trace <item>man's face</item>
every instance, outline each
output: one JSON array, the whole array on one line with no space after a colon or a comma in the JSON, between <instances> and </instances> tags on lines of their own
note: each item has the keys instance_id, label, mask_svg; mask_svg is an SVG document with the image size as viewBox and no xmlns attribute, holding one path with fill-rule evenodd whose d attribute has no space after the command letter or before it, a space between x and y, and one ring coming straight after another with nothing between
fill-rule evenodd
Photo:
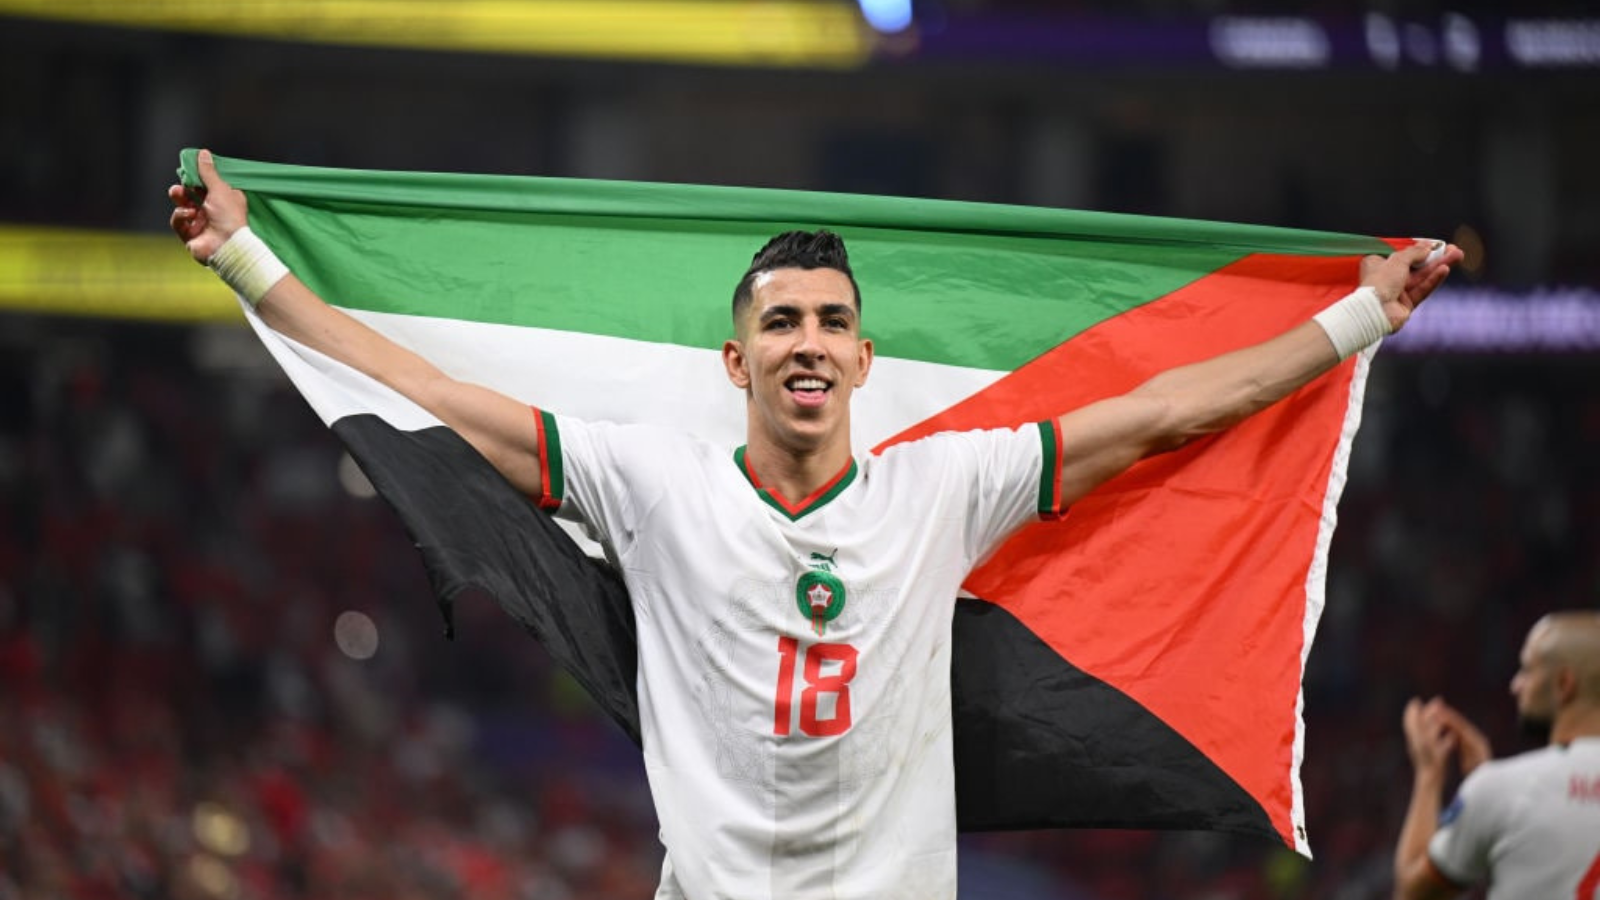
<instances>
[{"instance_id":1,"label":"man's face","mask_svg":"<svg viewBox=\"0 0 1600 900\"><path fill-rule=\"evenodd\" d=\"M872 359L872 342L860 339L860 323L850 279L837 270L784 268L759 275L753 284L752 301L736 323L737 338L724 344L724 359L731 382L748 392L751 440L765 440L788 452L813 453L838 441L849 444L849 402L854 389L864 384Z\"/></svg>"},{"instance_id":2,"label":"man's face","mask_svg":"<svg viewBox=\"0 0 1600 900\"><path fill-rule=\"evenodd\" d=\"M1544 647L1545 627L1541 625L1535 627L1528 635L1521 651L1519 668L1511 682L1511 690L1516 700L1518 716L1523 730L1531 736L1547 735L1554 721L1557 705L1553 667Z\"/></svg>"}]
</instances>

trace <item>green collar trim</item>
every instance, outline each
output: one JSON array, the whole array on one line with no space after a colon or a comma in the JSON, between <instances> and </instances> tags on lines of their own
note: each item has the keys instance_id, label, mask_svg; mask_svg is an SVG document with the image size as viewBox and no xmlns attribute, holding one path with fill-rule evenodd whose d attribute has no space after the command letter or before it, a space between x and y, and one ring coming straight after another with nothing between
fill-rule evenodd
<instances>
[{"instance_id":1,"label":"green collar trim","mask_svg":"<svg viewBox=\"0 0 1600 900\"><path fill-rule=\"evenodd\" d=\"M746 446L741 446L734 451L734 461L756 492L758 497L792 521L796 520L826 505L846 489L855 479L858 469L853 456L848 462L831 480L806 497L795 503L791 503L774 491L762 485L747 460Z\"/></svg>"}]
</instances>

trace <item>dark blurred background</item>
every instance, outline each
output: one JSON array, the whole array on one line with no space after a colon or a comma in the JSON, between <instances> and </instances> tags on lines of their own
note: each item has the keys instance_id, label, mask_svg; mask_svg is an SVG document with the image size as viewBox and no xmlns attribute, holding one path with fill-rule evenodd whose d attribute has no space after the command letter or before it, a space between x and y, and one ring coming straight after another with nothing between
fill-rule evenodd
<instances>
[{"instance_id":1,"label":"dark blurred background","mask_svg":"<svg viewBox=\"0 0 1600 900\"><path fill-rule=\"evenodd\" d=\"M529 174L814 189L1072 207L1457 241L1469 256L1448 287L1376 360L1332 554L1328 601L1305 680L1305 802L1315 861L1258 840L1203 833L1042 832L964 837L962 897L1122 900L1388 897L1390 853L1411 781L1398 722L1406 697L1444 693L1489 731L1500 754L1522 749L1506 689L1525 628L1550 608L1600 606L1600 153L1600 13L1578 2L1236 2L1232 0L947 0L941 3L591 2L0 0L0 667L0 898L641 898L652 892L660 853L637 754L539 648L486 603L464 605L457 640L445 641L420 563L396 520L247 333L229 296L163 234L178 149L204 145L230 156L312 165Z\"/></svg>"}]
</instances>

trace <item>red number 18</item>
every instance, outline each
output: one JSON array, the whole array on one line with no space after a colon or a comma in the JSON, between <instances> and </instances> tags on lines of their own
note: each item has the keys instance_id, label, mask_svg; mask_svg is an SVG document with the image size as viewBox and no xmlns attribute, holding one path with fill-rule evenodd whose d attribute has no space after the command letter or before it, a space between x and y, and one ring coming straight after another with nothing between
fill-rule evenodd
<instances>
[{"instance_id":1,"label":"red number 18","mask_svg":"<svg viewBox=\"0 0 1600 900\"><path fill-rule=\"evenodd\" d=\"M803 678L806 686L800 693L800 732L813 737L837 736L846 732L852 726L849 685L856 673L857 650L848 644L816 643L804 650ZM780 659L775 705L774 734L784 736L790 734L792 715L791 709L796 664L802 652L799 641L791 637L780 637L778 643ZM833 717L826 719L819 718L819 699L823 694L835 695ZM827 663L838 663L837 670L825 674L822 667Z\"/></svg>"}]
</instances>

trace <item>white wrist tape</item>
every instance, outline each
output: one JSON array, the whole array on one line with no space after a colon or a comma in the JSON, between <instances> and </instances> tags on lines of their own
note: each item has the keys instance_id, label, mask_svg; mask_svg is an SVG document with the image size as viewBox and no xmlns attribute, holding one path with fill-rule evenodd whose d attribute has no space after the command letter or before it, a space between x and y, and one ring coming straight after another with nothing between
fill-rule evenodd
<instances>
[{"instance_id":1,"label":"white wrist tape","mask_svg":"<svg viewBox=\"0 0 1600 900\"><path fill-rule=\"evenodd\" d=\"M1339 359L1343 360L1373 344L1393 331L1376 290L1369 286L1359 288L1312 318L1324 330L1336 349Z\"/></svg>"},{"instance_id":2,"label":"white wrist tape","mask_svg":"<svg viewBox=\"0 0 1600 900\"><path fill-rule=\"evenodd\" d=\"M289 273L289 269L276 257L268 246L248 228L244 227L238 230L212 254L207 264L224 282L254 307L268 290Z\"/></svg>"}]
</instances>

